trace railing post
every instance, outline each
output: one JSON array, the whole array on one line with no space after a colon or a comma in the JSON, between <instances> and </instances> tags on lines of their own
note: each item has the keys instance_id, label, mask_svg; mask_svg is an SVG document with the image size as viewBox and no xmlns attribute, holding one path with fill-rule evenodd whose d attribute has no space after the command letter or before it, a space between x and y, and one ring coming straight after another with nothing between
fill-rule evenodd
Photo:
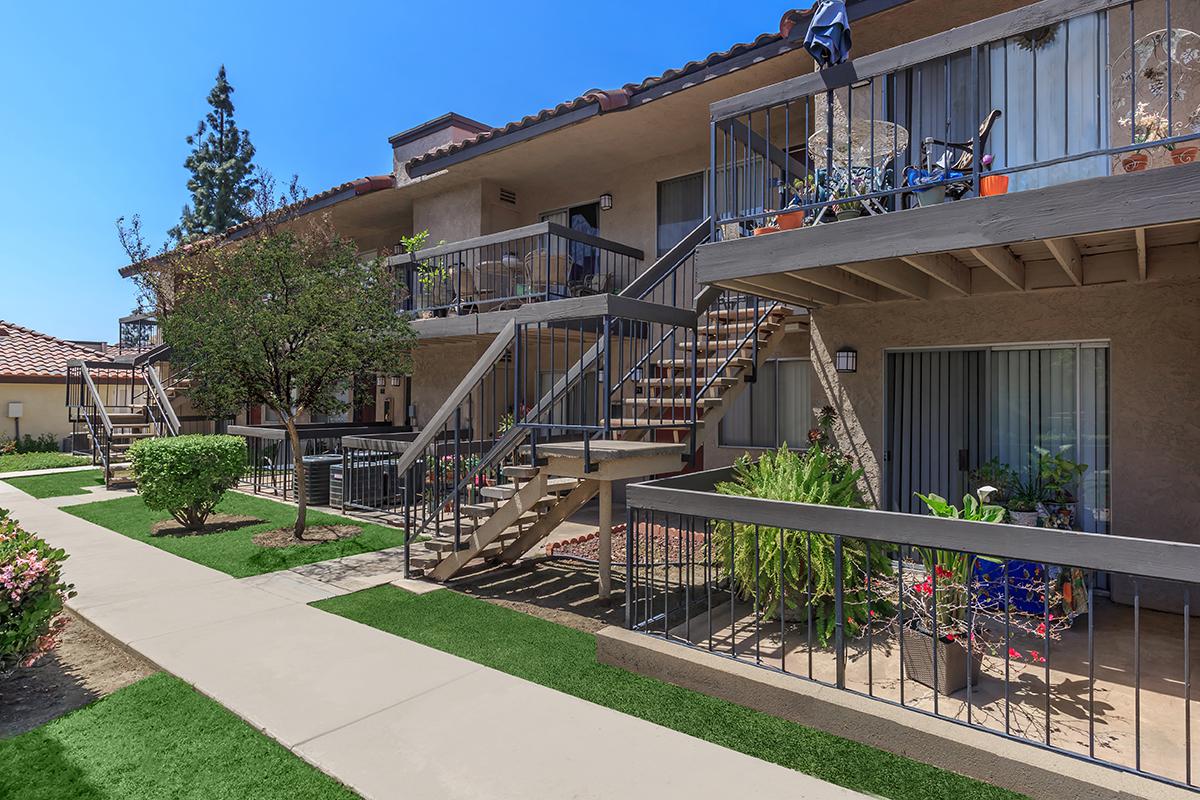
<instances>
[{"instance_id":1,"label":"railing post","mask_svg":"<svg viewBox=\"0 0 1200 800\"><path fill-rule=\"evenodd\" d=\"M979 87L979 71L980 47L976 45L971 48L971 72L973 104L973 114L972 119L976 122L973 130L972 159L972 184L976 197L982 196L981 187L982 160L983 156L979 125L982 111Z\"/></svg>"},{"instance_id":2,"label":"railing post","mask_svg":"<svg viewBox=\"0 0 1200 800\"><path fill-rule=\"evenodd\" d=\"M461 547L461 522L459 482L460 484L461 442L461 404L455 410L454 418L455 424L453 479L453 487L454 539L456 548Z\"/></svg>"},{"instance_id":3,"label":"railing post","mask_svg":"<svg viewBox=\"0 0 1200 800\"><path fill-rule=\"evenodd\" d=\"M709 143L710 155L710 161L708 175L708 191L705 198L707 207L706 212L709 222L709 236L712 241L716 241L717 217L716 204L717 200L716 187L716 120L710 117L710 139Z\"/></svg>"},{"instance_id":4,"label":"railing post","mask_svg":"<svg viewBox=\"0 0 1200 800\"><path fill-rule=\"evenodd\" d=\"M846 685L845 674L846 670L844 613L843 541L841 535L834 535L835 605L835 645L836 667L836 687L843 690Z\"/></svg>"},{"instance_id":5,"label":"railing post","mask_svg":"<svg viewBox=\"0 0 1200 800\"><path fill-rule=\"evenodd\" d=\"M603 319L604 375L602 396L604 419L604 439L611 439L612 433L612 401L611 397L612 385L611 373L612 369L611 326L611 317L607 315Z\"/></svg>"},{"instance_id":6,"label":"railing post","mask_svg":"<svg viewBox=\"0 0 1200 800\"><path fill-rule=\"evenodd\" d=\"M407 578L411 577L411 569L410 565L411 555L411 544L413 532L413 503L414 499L413 490L415 485L416 465L409 466L408 474L404 478L402 501L404 502L404 576Z\"/></svg>"}]
</instances>

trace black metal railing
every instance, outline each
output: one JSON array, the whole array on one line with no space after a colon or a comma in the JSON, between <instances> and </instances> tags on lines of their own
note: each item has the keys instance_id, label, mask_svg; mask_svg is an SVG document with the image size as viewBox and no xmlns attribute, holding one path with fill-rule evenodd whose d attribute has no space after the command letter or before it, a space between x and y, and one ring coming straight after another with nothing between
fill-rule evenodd
<instances>
[{"instance_id":1,"label":"black metal railing","mask_svg":"<svg viewBox=\"0 0 1200 800\"><path fill-rule=\"evenodd\" d=\"M246 438L248 453L247 467L239 486L246 491L276 496L284 500L291 500L294 496L294 469L293 448L286 428L281 424L264 424L260 425L227 425L226 433ZM342 443L344 437L406 433L386 423L373 424L361 423L306 423L298 426L302 456L314 466L314 472L323 474L322 485L328 480L330 465L341 465ZM328 505L328 498L318 497L319 503L310 497L309 502L314 505Z\"/></svg>"},{"instance_id":2,"label":"black metal railing","mask_svg":"<svg viewBox=\"0 0 1200 800\"><path fill-rule=\"evenodd\" d=\"M1194 161L1200 145L1200 86L1195 77L1200 35L1181 26L1195 18L1182 0L1046 0L1017 10L713 104L712 108L710 193L714 238L729 238L891 212L970 197L1018 191L1120 172Z\"/></svg>"},{"instance_id":3,"label":"black metal railing","mask_svg":"<svg viewBox=\"0 0 1200 800\"><path fill-rule=\"evenodd\" d=\"M643 251L554 223L544 222L520 228L389 257L388 264L397 270L404 297L397 302L401 310L432 316L473 313L513 308L529 302L620 292L640 274Z\"/></svg>"},{"instance_id":4,"label":"black metal railing","mask_svg":"<svg viewBox=\"0 0 1200 800\"><path fill-rule=\"evenodd\" d=\"M634 630L1066 754L1192 788L1191 613L1200 574L1200 545L769 500L714 491L733 474L725 469L648 482L628 488L628 533L625 544L627 626Z\"/></svg>"}]
</instances>

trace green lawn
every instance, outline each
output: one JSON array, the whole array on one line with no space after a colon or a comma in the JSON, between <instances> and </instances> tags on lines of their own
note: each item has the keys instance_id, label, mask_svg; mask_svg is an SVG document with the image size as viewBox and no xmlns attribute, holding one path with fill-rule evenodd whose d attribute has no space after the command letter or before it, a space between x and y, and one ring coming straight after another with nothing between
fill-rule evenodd
<instances>
[{"instance_id":1,"label":"green lawn","mask_svg":"<svg viewBox=\"0 0 1200 800\"><path fill-rule=\"evenodd\" d=\"M159 673L35 730L0 742L0 797L27 800L147 800L166 798L205 800L291 800L353 800L357 795L261 734L227 710L171 676Z\"/></svg>"},{"instance_id":2,"label":"green lawn","mask_svg":"<svg viewBox=\"0 0 1200 800\"><path fill-rule=\"evenodd\" d=\"M402 545L404 539L401 531L376 525L355 522L364 532L354 538L305 546L281 548L262 548L252 542L253 535L259 532L291 525L295 519L295 508L263 498L230 491L217 507L216 513L247 515L262 519L266 522L230 531L193 536L151 536L150 531L154 522L170 518L167 513L148 510L140 495L68 507L65 511L130 537L238 578L290 568L294 566ZM347 524L347 519L310 511L307 516L309 524Z\"/></svg>"},{"instance_id":3,"label":"green lawn","mask_svg":"<svg viewBox=\"0 0 1200 800\"><path fill-rule=\"evenodd\" d=\"M967 797L977 800L1012 800L1019 795L889 753L650 678L596 662L594 636L448 590L418 596L392 586L384 586L317 602L313 606L657 724L857 790L900 800L956 800Z\"/></svg>"},{"instance_id":4,"label":"green lawn","mask_svg":"<svg viewBox=\"0 0 1200 800\"><path fill-rule=\"evenodd\" d=\"M96 469L12 478L7 479L6 482L37 498L44 498L88 494L84 487L102 487L104 482L102 469Z\"/></svg>"},{"instance_id":5,"label":"green lawn","mask_svg":"<svg viewBox=\"0 0 1200 800\"><path fill-rule=\"evenodd\" d=\"M4 455L0 455L0 473L80 466L90 463L91 459L85 456L77 456L69 454L56 452L40 452L36 453L16 453Z\"/></svg>"}]
</instances>

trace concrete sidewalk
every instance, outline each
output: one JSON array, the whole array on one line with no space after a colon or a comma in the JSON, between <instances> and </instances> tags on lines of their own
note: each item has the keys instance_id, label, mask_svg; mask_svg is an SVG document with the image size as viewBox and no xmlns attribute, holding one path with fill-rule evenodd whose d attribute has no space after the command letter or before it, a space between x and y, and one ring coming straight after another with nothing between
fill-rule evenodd
<instances>
[{"instance_id":1,"label":"concrete sidewalk","mask_svg":"<svg viewBox=\"0 0 1200 800\"><path fill-rule=\"evenodd\" d=\"M367 798L550 798L709 798L764 795L821 800L865 796L646 722L307 606L305 592L272 591L188 561L80 519L0 483L0 507L10 508L24 526L71 553L65 572L79 593L69 605L111 636L186 681Z\"/></svg>"}]
</instances>

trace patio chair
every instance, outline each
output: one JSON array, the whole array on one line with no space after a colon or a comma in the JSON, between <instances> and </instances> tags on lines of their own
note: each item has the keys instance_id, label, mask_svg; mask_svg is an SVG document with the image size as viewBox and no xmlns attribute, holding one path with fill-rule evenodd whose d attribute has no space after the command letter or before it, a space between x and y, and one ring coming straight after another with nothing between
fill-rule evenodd
<instances>
[{"instance_id":1,"label":"patio chair","mask_svg":"<svg viewBox=\"0 0 1200 800\"><path fill-rule=\"evenodd\" d=\"M928 169L939 167L944 170L961 172L965 175L972 173L976 155L974 151L974 139L963 142L949 142L931 137L925 137L922 142L919 162ZM981 148L985 148L992 129L1002 114L1001 109L993 109L982 122L979 129L979 142ZM946 184L946 196L957 201L972 188L971 180ZM937 162L933 162L931 151L934 145L944 147L944 153ZM957 151L957 158L952 163L948 160Z\"/></svg>"},{"instance_id":2,"label":"patio chair","mask_svg":"<svg viewBox=\"0 0 1200 800\"><path fill-rule=\"evenodd\" d=\"M549 296L566 296L572 259L565 253L550 253L544 250L533 250L526 256L525 265L530 277L530 282L534 294L545 294Z\"/></svg>"}]
</instances>

